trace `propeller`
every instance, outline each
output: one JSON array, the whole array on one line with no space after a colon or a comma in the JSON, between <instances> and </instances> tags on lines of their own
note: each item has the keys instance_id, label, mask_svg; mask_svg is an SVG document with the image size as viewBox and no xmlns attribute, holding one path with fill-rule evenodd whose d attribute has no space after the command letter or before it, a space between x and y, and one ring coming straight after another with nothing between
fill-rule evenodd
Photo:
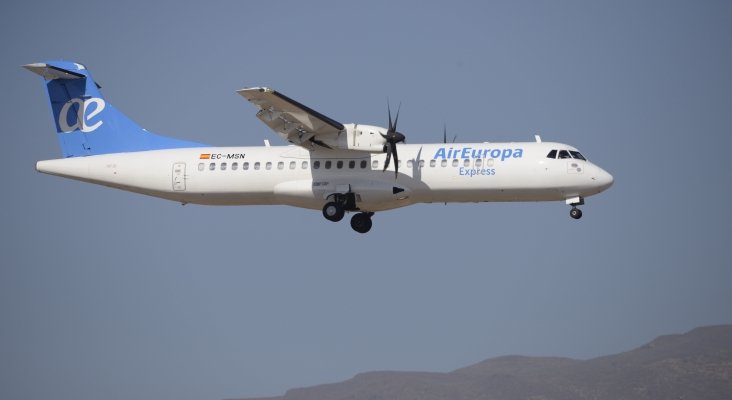
<instances>
[{"instance_id":1,"label":"propeller","mask_svg":"<svg viewBox=\"0 0 732 400\"><path fill-rule=\"evenodd\" d=\"M401 104L400 104L395 118L392 125L392 121L389 103L388 105L389 126L387 133L381 135L386 141L384 148L384 152L387 154L383 171L385 171L389 167L392 155L394 159L395 169L395 180L398 176L398 157L396 145L397 143L405 141L405 137L401 132L396 131L399 113Z\"/></svg>"},{"instance_id":2,"label":"propeller","mask_svg":"<svg viewBox=\"0 0 732 400\"><path fill-rule=\"evenodd\" d=\"M443 143L447 144L447 135L446 124L444 124L443 137ZM452 143L455 143L457 136L456 134L453 138Z\"/></svg>"},{"instance_id":3,"label":"propeller","mask_svg":"<svg viewBox=\"0 0 732 400\"><path fill-rule=\"evenodd\" d=\"M447 144L447 133L446 124L445 122L443 129L443 143ZM452 143L454 143L456 139L457 135L456 134L453 138ZM447 205L447 202L444 202L444 205Z\"/></svg>"}]
</instances>

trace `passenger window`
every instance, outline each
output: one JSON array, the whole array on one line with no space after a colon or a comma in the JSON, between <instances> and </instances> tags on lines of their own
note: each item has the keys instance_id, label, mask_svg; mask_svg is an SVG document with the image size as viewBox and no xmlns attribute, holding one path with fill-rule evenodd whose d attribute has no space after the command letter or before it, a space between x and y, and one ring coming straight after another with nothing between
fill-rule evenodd
<instances>
[{"instance_id":1,"label":"passenger window","mask_svg":"<svg viewBox=\"0 0 732 400\"><path fill-rule=\"evenodd\" d=\"M453 167L457 167L459 162L459 160L457 159L453 159L452 161L452 165Z\"/></svg>"},{"instance_id":2,"label":"passenger window","mask_svg":"<svg viewBox=\"0 0 732 400\"><path fill-rule=\"evenodd\" d=\"M470 165L471 160L469 159L464 159L464 162L463 163L464 167L469 167Z\"/></svg>"},{"instance_id":3,"label":"passenger window","mask_svg":"<svg viewBox=\"0 0 732 400\"><path fill-rule=\"evenodd\" d=\"M227 169L227 164L226 162L222 162L220 167L222 171Z\"/></svg>"},{"instance_id":4,"label":"passenger window","mask_svg":"<svg viewBox=\"0 0 732 400\"><path fill-rule=\"evenodd\" d=\"M350 160L348 165L350 169L356 168L355 167L355 162L354 160Z\"/></svg>"},{"instance_id":5,"label":"passenger window","mask_svg":"<svg viewBox=\"0 0 732 400\"><path fill-rule=\"evenodd\" d=\"M425 161L423 160L419 160L419 167L422 168L424 167L425 163Z\"/></svg>"},{"instance_id":6,"label":"passenger window","mask_svg":"<svg viewBox=\"0 0 732 400\"><path fill-rule=\"evenodd\" d=\"M205 168L205 164L203 163L199 163L198 165L198 169L199 171L203 171Z\"/></svg>"},{"instance_id":7,"label":"passenger window","mask_svg":"<svg viewBox=\"0 0 732 400\"><path fill-rule=\"evenodd\" d=\"M475 167L479 167L478 168L482 166L482 159L476 159L475 162Z\"/></svg>"},{"instance_id":8,"label":"passenger window","mask_svg":"<svg viewBox=\"0 0 732 400\"><path fill-rule=\"evenodd\" d=\"M302 169L307 169L308 167L308 163L307 161L303 161L302 164Z\"/></svg>"},{"instance_id":9,"label":"passenger window","mask_svg":"<svg viewBox=\"0 0 732 400\"><path fill-rule=\"evenodd\" d=\"M379 160L373 160L372 163L372 169L378 169L379 162L377 161Z\"/></svg>"},{"instance_id":10,"label":"passenger window","mask_svg":"<svg viewBox=\"0 0 732 400\"><path fill-rule=\"evenodd\" d=\"M548 153L547 158L554 159L555 159L557 154L557 150L555 149L553 150L552 150Z\"/></svg>"},{"instance_id":11,"label":"passenger window","mask_svg":"<svg viewBox=\"0 0 732 400\"><path fill-rule=\"evenodd\" d=\"M320 162L321 161L317 160L313 162L313 169L319 169L320 167Z\"/></svg>"},{"instance_id":12,"label":"passenger window","mask_svg":"<svg viewBox=\"0 0 732 400\"><path fill-rule=\"evenodd\" d=\"M342 160L338 160L336 164L338 169L342 169L343 167L343 162Z\"/></svg>"},{"instance_id":13,"label":"passenger window","mask_svg":"<svg viewBox=\"0 0 732 400\"><path fill-rule=\"evenodd\" d=\"M430 159L430 167L435 167L436 165L436 160L432 159L431 161Z\"/></svg>"},{"instance_id":14,"label":"passenger window","mask_svg":"<svg viewBox=\"0 0 732 400\"><path fill-rule=\"evenodd\" d=\"M255 162L254 164L254 168L255 170L259 170L260 168L260 162Z\"/></svg>"},{"instance_id":15,"label":"passenger window","mask_svg":"<svg viewBox=\"0 0 732 400\"><path fill-rule=\"evenodd\" d=\"M328 160L326 161L325 162L325 167L326 169L330 169L332 165L332 161Z\"/></svg>"},{"instance_id":16,"label":"passenger window","mask_svg":"<svg viewBox=\"0 0 732 400\"><path fill-rule=\"evenodd\" d=\"M248 170L249 168L249 162L243 162L242 165L242 169L244 170Z\"/></svg>"},{"instance_id":17,"label":"passenger window","mask_svg":"<svg viewBox=\"0 0 732 400\"><path fill-rule=\"evenodd\" d=\"M296 168L296 163L295 161L291 161L289 167L291 170Z\"/></svg>"},{"instance_id":18,"label":"passenger window","mask_svg":"<svg viewBox=\"0 0 732 400\"><path fill-rule=\"evenodd\" d=\"M209 170L211 171L215 170L215 166L216 167L215 163L210 163L209 166Z\"/></svg>"},{"instance_id":19,"label":"passenger window","mask_svg":"<svg viewBox=\"0 0 732 400\"><path fill-rule=\"evenodd\" d=\"M271 170L272 166L272 162L266 162L265 167L266 170Z\"/></svg>"},{"instance_id":20,"label":"passenger window","mask_svg":"<svg viewBox=\"0 0 732 400\"><path fill-rule=\"evenodd\" d=\"M366 160L361 160L360 164L360 168L363 169L365 169L367 167L368 163Z\"/></svg>"},{"instance_id":21,"label":"passenger window","mask_svg":"<svg viewBox=\"0 0 732 400\"><path fill-rule=\"evenodd\" d=\"M400 159L397 163L399 168L400 167L402 166L402 162Z\"/></svg>"},{"instance_id":22,"label":"passenger window","mask_svg":"<svg viewBox=\"0 0 732 400\"><path fill-rule=\"evenodd\" d=\"M235 163L232 163L231 169L233 170L237 170L238 168L238 162L233 162Z\"/></svg>"},{"instance_id":23,"label":"passenger window","mask_svg":"<svg viewBox=\"0 0 732 400\"><path fill-rule=\"evenodd\" d=\"M442 167L446 167L447 165L447 159L442 159L441 161L441 165Z\"/></svg>"},{"instance_id":24,"label":"passenger window","mask_svg":"<svg viewBox=\"0 0 732 400\"><path fill-rule=\"evenodd\" d=\"M413 166L413 162L412 160L408 160L407 163L407 168L412 168Z\"/></svg>"},{"instance_id":25,"label":"passenger window","mask_svg":"<svg viewBox=\"0 0 732 400\"><path fill-rule=\"evenodd\" d=\"M284 169L284 162L280 161L277 166L278 170L280 170Z\"/></svg>"},{"instance_id":26,"label":"passenger window","mask_svg":"<svg viewBox=\"0 0 732 400\"><path fill-rule=\"evenodd\" d=\"M567 159L572 158L566 150L561 150L560 152L559 150L558 157L560 159Z\"/></svg>"}]
</instances>

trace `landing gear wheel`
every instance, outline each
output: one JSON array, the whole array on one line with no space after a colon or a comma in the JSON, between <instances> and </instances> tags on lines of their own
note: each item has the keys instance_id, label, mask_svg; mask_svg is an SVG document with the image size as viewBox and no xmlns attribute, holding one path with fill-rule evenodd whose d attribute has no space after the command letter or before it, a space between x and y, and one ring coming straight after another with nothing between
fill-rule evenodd
<instances>
[{"instance_id":1,"label":"landing gear wheel","mask_svg":"<svg viewBox=\"0 0 732 400\"><path fill-rule=\"evenodd\" d=\"M327 219L331 221L336 222L340 221L344 216L345 212L342 206L335 202L327 202L323 208L323 216Z\"/></svg>"},{"instance_id":2,"label":"landing gear wheel","mask_svg":"<svg viewBox=\"0 0 732 400\"><path fill-rule=\"evenodd\" d=\"M356 213L351 219L351 227L357 232L361 233L365 233L369 231L372 226L372 222L371 217L372 213Z\"/></svg>"},{"instance_id":3,"label":"landing gear wheel","mask_svg":"<svg viewBox=\"0 0 732 400\"><path fill-rule=\"evenodd\" d=\"M570 216L574 219L580 219L582 216L582 211L579 209L575 207L573 207L570 211Z\"/></svg>"}]
</instances>

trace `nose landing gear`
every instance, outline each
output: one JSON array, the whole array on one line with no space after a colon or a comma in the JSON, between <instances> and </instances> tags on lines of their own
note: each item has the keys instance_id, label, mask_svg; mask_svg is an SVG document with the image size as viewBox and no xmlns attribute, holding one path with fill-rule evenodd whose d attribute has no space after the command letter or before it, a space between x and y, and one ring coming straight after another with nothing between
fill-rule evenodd
<instances>
[{"instance_id":1,"label":"nose landing gear","mask_svg":"<svg viewBox=\"0 0 732 400\"><path fill-rule=\"evenodd\" d=\"M572 209L570 210L570 214L571 218L576 219L576 220L581 218L582 216L582 211L576 206L580 205L584 205L584 201L583 197L579 196L577 197L571 198L566 200L566 204L571 205Z\"/></svg>"}]
</instances>

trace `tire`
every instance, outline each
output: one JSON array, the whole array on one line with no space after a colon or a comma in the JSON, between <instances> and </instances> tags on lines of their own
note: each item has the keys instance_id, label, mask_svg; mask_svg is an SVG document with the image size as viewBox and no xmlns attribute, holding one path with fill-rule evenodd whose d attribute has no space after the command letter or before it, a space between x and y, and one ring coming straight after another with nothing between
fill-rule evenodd
<instances>
[{"instance_id":1,"label":"tire","mask_svg":"<svg viewBox=\"0 0 732 400\"><path fill-rule=\"evenodd\" d=\"M363 213L359 213L354 215L351 219L351 226L353 230L359 233L366 233L371 230L372 225L372 221L370 215Z\"/></svg>"},{"instance_id":2,"label":"tire","mask_svg":"<svg viewBox=\"0 0 732 400\"><path fill-rule=\"evenodd\" d=\"M335 202L329 202L324 205L323 210L323 216L327 219L331 221L336 222L340 221L344 216L345 212L342 206Z\"/></svg>"},{"instance_id":3,"label":"tire","mask_svg":"<svg viewBox=\"0 0 732 400\"><path fill-rule=\"evenodd\" d=\"M580 219L582 216L582 212L580 209L576 208L572 208L570 211L570 216L574 219Z\"/></svg>"}]
</instances>

